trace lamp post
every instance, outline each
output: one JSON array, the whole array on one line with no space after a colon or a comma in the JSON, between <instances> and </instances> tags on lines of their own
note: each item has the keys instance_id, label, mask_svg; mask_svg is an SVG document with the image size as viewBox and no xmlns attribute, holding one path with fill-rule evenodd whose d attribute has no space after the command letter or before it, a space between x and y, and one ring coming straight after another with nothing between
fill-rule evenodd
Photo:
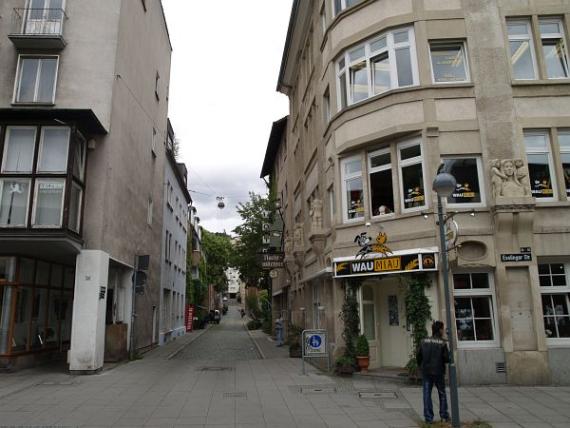
<instances>
[{"instance_id":1,"label":"lamp post","mask_svg":"<svg viewBox=\"0 0 570 428\"><path fill-rule=\"evenodd\" d=\"M445 224L443 212L442 197L449 197L455 189L456 185L456 179L450 173L441 172L435 178L433 182L432 189L437 193L438 211L438 219L440 239L440 244L445 298L446 314L447 333L450 350L449 361L449 376L452 424L452 428L459 428L460 424L456 368L454 360L453 343L453 335L451 311L449 283L449 279Z\"/></svg>"}]
</instances>

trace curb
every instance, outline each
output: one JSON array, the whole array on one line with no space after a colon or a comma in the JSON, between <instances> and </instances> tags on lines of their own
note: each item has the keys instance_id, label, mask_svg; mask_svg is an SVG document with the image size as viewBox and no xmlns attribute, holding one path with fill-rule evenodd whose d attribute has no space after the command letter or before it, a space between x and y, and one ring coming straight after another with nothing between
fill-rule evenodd
<instances>
[{"instance_id":1,"label":"curb","mask_svg":"<svg viewBox=\"0 0 570 428\"><path fill-rule=\"evenodd\" d=\"M190 340L186 343L182 345L177 349L168 355L167 354L166 360L170 360L176 356L180 353L188 346L208 331L210 327L209 323L208 326L198 333Z\"/></svg>"},{"instance_id":2,"label":"curb","mask_svg":"<svg viewBox=\"0 0 570 428\"><path fill-rule=\"evenodd\" d=\"M266 357L262 350L260 346L257 342L253 337L250 331L251 330L248 330L246 326L246 322L244 320L243 325L244 329L247 331L248 335L254 344L259 355L261 359L266 359Z\"/></svg>"}]
</instances>

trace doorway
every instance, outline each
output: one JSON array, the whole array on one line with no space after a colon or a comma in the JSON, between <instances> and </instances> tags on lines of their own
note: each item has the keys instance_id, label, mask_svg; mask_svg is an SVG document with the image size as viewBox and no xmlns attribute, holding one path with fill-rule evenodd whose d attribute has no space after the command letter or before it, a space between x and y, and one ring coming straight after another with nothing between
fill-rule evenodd
<instances>
[{"instance_id":1,"label":"doorway","mask_svg":"<svg viewBox=\"0 0 570 428\"><path fill-rule=\"evenodd\" d=\"M386 277L380 281L377 296L378 320L378 329L379 333L381 366L386 367L405 367L409 359L411 348L411 339L410 334L407 330L405 308L405 295L397 277Z\"/></svg>"}]
</instances>

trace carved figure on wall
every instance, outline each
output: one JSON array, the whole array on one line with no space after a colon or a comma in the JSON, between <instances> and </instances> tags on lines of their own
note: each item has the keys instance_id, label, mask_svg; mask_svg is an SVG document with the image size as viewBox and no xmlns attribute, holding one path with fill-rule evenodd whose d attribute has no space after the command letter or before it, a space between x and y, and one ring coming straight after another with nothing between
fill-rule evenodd
<instances>
[{"instance_id":1,"label":"carved figure on wall","mask_svg":"<svg viewBox=\"0 0 570 428\"><path fill-rule=\"evenodd\" d=\"M304 251L304 247L303 228L303 224L299 223L298 222L295 226L294 233L294 251Z\"/></svg>"},{"instance_id":2,"label":"carved figure on wall","mask_svg":"<svg viewBox=\"0 0 570 428\"><path fill-rule=\"evenodd\" d=\"M527 169L524 166L524 162L519 159L509 159L497 160L491 161L492 185L492 189L494 198L501 197L521 197L530 195L530 191L529 186L523 181L528 175Z\"/></svg>"},{"instance_id":3,"label":"carved figure on wall","mask_svg":"<svg viewBox=\"0 0 570 428\"><path fill-rule=\"evenodd\" d=\"M293 252L293 240L291 237L287 236L284 241L284 251L286 256L290 256Z\"/></svg>"},{"instance_id":4,"label":"carved figure on wall","mask_svg":"<svg viewBox=\"0 0 570 428\"><path fill-rule=\"evenodd\" d=\"M322 216L323 210L323 204L322 200L316 198L312 200L310 212L309 212L311 219L311 228L312 232L314 232L322 230L323 224L323 220Z\"/></svg>"}]
</instances>

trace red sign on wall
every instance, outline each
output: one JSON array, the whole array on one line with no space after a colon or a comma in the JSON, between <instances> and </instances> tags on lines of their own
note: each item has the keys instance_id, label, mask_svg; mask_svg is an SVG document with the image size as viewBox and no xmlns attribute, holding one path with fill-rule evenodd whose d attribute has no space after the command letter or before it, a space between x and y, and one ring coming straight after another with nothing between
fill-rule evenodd
<instances>
[{"instance_id":1,"label":"red sign on wall","mask_svg":"<svg viewBox=\"0 0 570 428\"><path fill-rule=\"evenodd\" d=\"M194 305L190 305L188 304L186 305L185 316L185 324L186 332L191 332L193 329L193 321L195 308Z\"/></svg>"}]
</instances>

